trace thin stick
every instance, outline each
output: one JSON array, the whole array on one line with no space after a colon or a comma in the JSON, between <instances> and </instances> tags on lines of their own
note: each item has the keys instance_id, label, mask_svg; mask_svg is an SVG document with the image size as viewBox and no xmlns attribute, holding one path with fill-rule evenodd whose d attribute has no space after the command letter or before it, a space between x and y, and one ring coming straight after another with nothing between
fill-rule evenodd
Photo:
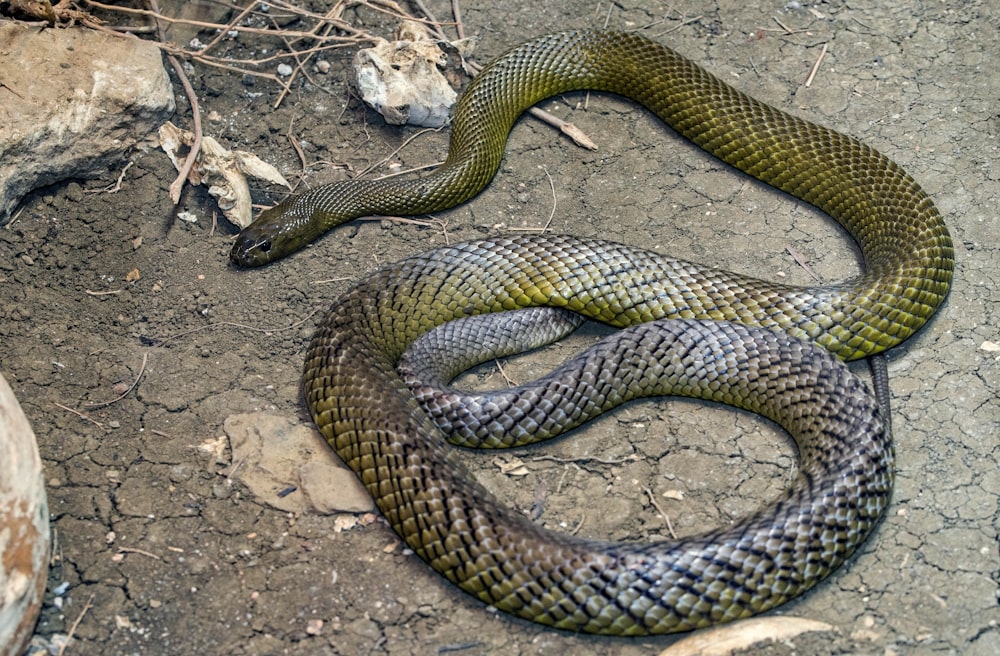
<instances>
[{"instance_id":1,"label":"thin stick","mask_svg":"<svg viewBox=\"0 0 1000 656\"><path fill-rule=\"evenodd\" d=\"M669 516L656 500L651 488L644 488L645 492L646 492L651 503L657 511L663 518L665 521L668 532L673 539L677 539L677 536L672 526Z\"/></svg>"},{"instance_id":2,"label":"thin stick","mask_svg":"<svg viewBox=\"0 0 1000 656\"><path fill-rule=\"evenodd\" d=\"M327 279L323 279L315 280L310 283L313 285L319 285L354 280L354 278L349 276L344 277L338 277Z\"/></svg>"},{"instance_id":3,"label":"thin stick","mask_svg":"<svg viewBox=\"0 0 1000 656\"><path fill-rule=\"evenodd\" d=\"M89 417L85 412L79 411L54 401L54 405L77 416L82 419L91 423L102 429L106 428L103 424Z\"/></svg>"},{"instance_id":4,"label":"thin stick","mask_svg":"<svg viewBox=\"0 0 1000 656\"><path fill-rule=\"evenodd\" d=\"M429 132L440 132L443 126L436 128L427 128L420 130L403 141L404 142L385 157L377 162L362 170L358 175L362 176L383 165L390 160L414 140L423 135Z\"/></svg>"},{"instance_id":5,"label":"thin stick","mask_svg":"<svg viewBox=\"0 0 1000 656\"><path fill-rule=\"evenodd\" d=\"M810 87L827 52L828 47L828 43L823 43L820 53L812 67L807 78L804 83L804 87Z\"/></svg>"},{"instance_id":6,"label":"thin stick","mask_svg":"<svg viewBox=\"0 0 1000 656\"><path fill-rule=\"evenodd\" d=\"M784 30L786 34L793 34L794 32L788 27L779 19L776 16L771 18Z\"/></svg>"},{"instance_id":7,"label":"thin stick","mask_svg":"<svg viewBox=\"0 0 1000 656\"><path fill-rule=\"evenodd\" d=\"M542 168L548 180L552 195L553 201L549 217L545 224L541 227L513 227L507 228L511 232L529 232L542 234L549 230L550 225L555 213L557 199L553 181L547 170L544 166Z\"/></svg>"},{"instance_id":8,"label":"thin stick","mask_svg":"<svg viewBox=\"0 0 1000 656\"><path fill-rule=\"evenodd\" d=\"M549 461L566 464L587 463L595 463L605 465L617 465L640 460L642 457L634 453L619 459L605 459L597 457L586 456L573 458L564 458L556 456L546 455L540 455L532 458L533 461Z\"/></svg>"},{"instance_id":9,"label":"thin stick","mask_svg":"<svg viewBox=\"0 0 1000 656\"><path fill-rule=\"evenodd\" d=\"M193 117L193 140L188 154L175 179L169 187L169 195L174 205L179 204L182 189L199 154L202 140L202 132L200 110L196 94L180 63L173 54L167 54L167 58L178 77L189 101ZM157 36L160 42L167 42L166 36L161 21L160 11L156 0L147 0L149 7L156 15Z\"/></svg>"},{"instance_id":10,"label":"thin stick","mask_svg":"<svg viewBox=\"0 0 1000 656\"><path fill-rule=\"evenodd\" d=\"M91 594L81 611L67 633L66 639L60 647L57 656L63 656L65 650L70 643L78 627L86 613L93 607L94 594Z\"/></svg>"},{"instance_id":11,"label":"thin stick","mask_svg":"<svg viewBox=\"0 0 1000 656\"><path fill-rule=\"evenodd\" d=\"M462 20L460 7L459 4L459 0L452 0L451 5L457 33L459 40L465 39L464 25Z\"/></svg>"},{"instance_id":12,"label":"thin stick","mask_svg":"<svg viewBox=\"0 0 1000 656\"><path fill-rule=\"evenodd\" d=\"M395 177L425 170L439 168L445 161L439 161L428 164L381 175L372 179L377 180L381 180Z\"/></svg>"},{"instance_id":13,"label":"thin stick","mask_svg":"<svg viewBox=\"0 0 1000 656\"><path fill-rule=\"evenodd\" d=\"M94 0L84 0L87 4L96 8L148 17L167 23L189 25L205 29L226 31L223 24L177 18L161 14L158 9L153 10L130 8L122 6L105 4ZM269 28L255 28L251 26L239 26L239 31L244 33L271 36L275 35L274 30ZM359 34L358 30L345 21L335 21L335 27L353 34ZM310 38L314 35L306 32L284 30L284 35L290 38ZM322 16L301 10L297 10L299 14L305 17L322 20Z\"/></svg>"},{"instance_id":14,"label":"thin stick","mask_svg":"<svg viewBox=\"0 0 1000 656\"><path fill-rule=\"evenodd\" d=\"M662 34L667 34L677 30L689 24L694 23L699 21L703 18L702 14L694 17L687 19L682 20L677 24L665 30Z\"/></svg>"},{"instance_id":15,"label":"thin stick","mask_svg":"<svg viewBox=\"0 0 1000 656\"><path fill-rule=\"evenodd\" d=\"M362 217L358 220L362 222L375 222L388 221L398 223L403 223L417 225L423 227L437 227L441 229L446 245L450 245L450 237L446 227L448 222L429 215L429 219L418 219L409 217L389 216Z\"/></svg>"},{"instance_id":16,"label":"thin stick","mask_svg":"<svg viewBox=\"0 0 1000 656\"><path fill-rule=\"evenodd\" d=\"M153 553L141 549L125 547L121 547L118 549L118 553L134 553L142 555L158 560L163 560L161 557Z\"/></svg>"},{"instance_id":17,"label":"thin stick","mask_svg":"<svg viewBox=\"0 0 1000 656\"><path fill-rule=\"evenodd\" d=\"M274 104L274 108L278 107L282 101L291 90L291 83L300 72L318 88L323 89L322 85L316 84L305 70L305 66L317 51L315 48L297 52L283 35L282 39L296 60L297 65L284 86L283 90ZM321 39L326 37L334 28L333 21L340 20L343 12L344 3L337 3L310 32L316 38L317 33ZM305 55L303 59L298 58L300 54Z\"/></svg>"},{"instance_id":18,"label":"thin stick","mask_svg":"<svg viewBox=\"0 0 1000 656\"><path fill-rule=\"evenodd\" d=\"M815 280L821 284L824 280L810 267L805 257L789 244L785 244L785 250L802 269Z\"/></svg>"},{"instance_id":19,"label":"thin stick","mask_svg":"<svg viewBox=\"0 0 1000 656\"><path fill-rule=\"evenodd\" d=\"M553 181L546 167L544 165L542 168L545 174L549 184L552 196L552 204L549 216L542 230L543 233L548 230L556 211L557 201L557 196Z\"/></svg>"},{"instance_id":20,"label":"thin stick","mask_svg":"<svg viewBox=\"0 0 1000 656\"><path fill-rule=\"evenodd\" d=\"M421 0L414 0L414 3L417 7L424 15L429 23L428 27L439 35L443 39L445 38L444 34L440 30L439 26L441 23L437 20L426 6Z\"/></svg>"},{"instance_id":21,"label":"thin stick","mask_svg":"<svg viewBox=\"0 0 1000 656\"><path fill-rule=\"evenodd\" d=\"M234 29L235 29L239 22L243 20L252 11L256 4L251 2L227 24L225 29L219 29L215 38L202 48L202 51L207 51L213 48Z\"/></svg>"},{"instance_id":22,"label":"thin stick","mask_svg":"<svg viewBox=\"0 0 1000 656\"><path fill-rule=\"evenodd\" d=\"M514 387L515 383L507 374L502 365L499 359L495 359L494 363L497 369L501 376L504 380L508 387Z\"/></svg>"},{"instance_id":23,"label":"thin stick","mask_svg":"<svg viewBox=\"0 0 1000 656\"><path fill-rule=\"evenodd\" d=\"M86 193L91 194L98 193L116 193L121 190L123 180L127 172L134 164L134 160L129 160L120 172L115 183L111 184L99 189L88 189L83 192Z\"/></svg>"},{"instance_id":24,"label":"thin stick","mask_svg":"<svg viewBox=\"0 0 1000 656\"><path fill-rule=\"evenodd\" d=\"M289 131L286 137L298 156L302 170L305 171L308 167L306 157L297 138L291 133L291 125Z\"/></svg>"},{"instance_id":25,"label":"thin stick","mask_svg":"<svg viewBox=\"0 0 1000 656\"><path fill-rule=\"evenodd\" d=\"M96 402L88 403L87 405L93 408L104 407L115 403L124 398L133 390L134 390L145 370L148 360L148 352L143 354L142 362L138 373L135 379L128 389L126 390L116 398L110 401L104 402Z\"/></svg>"},{"instance_id":26,"label":"thin stick","mask_svg":"<svg viewBox=\"0 0 1000 656\"><path fill-rule=\"evenodd\" d=\"M227 326L256 332L267 333L279 332L293 329L303 324L307 321L319 311L319 309L315 309L302 319L287 326L276 328L263 328L232 322L217 322L208 324L192 329L173 334L165 338L157 344L161 347L171 341L184 336L219 326Z\"/></svg>"}]
</instances>

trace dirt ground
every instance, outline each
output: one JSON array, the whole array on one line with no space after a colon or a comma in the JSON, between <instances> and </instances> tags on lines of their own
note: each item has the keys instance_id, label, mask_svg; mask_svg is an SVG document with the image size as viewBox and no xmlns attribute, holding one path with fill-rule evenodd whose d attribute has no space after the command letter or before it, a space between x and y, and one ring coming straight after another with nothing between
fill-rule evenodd
<instances>
[{"instance_id":1,"label":"dirt ground","mask_svg":"<svg viewBox=\"0 0 1000 656\"><path fill-rule=\"evenodd\" d=\"M45 467L56 546L37 639L55 650L89 603L65 654L657 654L676 639L614 639L569 634L507 618L464 595L406 551L384 522L348 518L277 511L230 477L231 453L197 448L222 435L227 416L260 411L307 423L298 383L304 349L321 312L354 280L381 265L445 242L441 228L378 220L350 223L297 256L260 270L238 271L227 262L234 231L224 225L209 235L213 203L203 189L187 189L179 208L198 215L198 223L180 221L166 194L175 172L160 150L137 153L117 194L91 193L117 178L57 184L30 197L16 222L0 231L0 364L36 431ZM480 39L475 59L484 62L525 37L571 26L601 26L639 31L679 50L738 87L774 105L861 138L899 162L920 181L946 216L956 244L957 266L952 294L933 322L889 356L899 474L889 515L853 560L807 595L777 612L824 621L835 628L767 646L770 654L994 654L1000 650L998 408L1000 284L998 58L997 1L878 3L699 2L694 0L542 3L466 1L464 23ZM571 93L542 105L588 132L601 146L597 152L582 151L531 118L515 126L501 171L485 193L440 216L453 242L546 223L555 231L609 238L764 277L809 284L810 278L785 252L791 245L825 281L844 280L860 267L849 240L828 218L731 170L680 140L641 108L619 98ZM666 531L645 490L649 488L681 534L724 523L773 497L794 471L795 450L783 434L753 415L691 402L655 400L630 405L565 438L500 456L524 461L525 475L502 474L493 452L466 458L485 484L522 509L545 496L541 524L614 539L644 539ZM394 152L416 129L388 127L347 94L348 52L340 52L326 75L315 74L275 111L276 86L197 66L190 75L207 116L206 132L234 148L253 151L295 179L301 166L285 135L291 129L312 163L302 178L312 186L346 175L334 162L360 169ZM507 363L507 375L524 381L603 331L589 326L565 345ZM419 136L392 159L404 168L433 164L447 153L446 131ZM140 374L139 385L123 399L80 417L67 410L114 398ZM364 11L351 18L387 34L392 27L384 17ZM803 84L824 43L829 47L811 87ZM253 40L241 36L230 45L235 56L254 50ZM189 124L190 112L178 85L178 124ZM281 192L256 191L257 202L272 203ZM488 366L474 378L498 385ZM447 2L429 4L441 16L450 15Z\"/></svg>"}]
</instances>

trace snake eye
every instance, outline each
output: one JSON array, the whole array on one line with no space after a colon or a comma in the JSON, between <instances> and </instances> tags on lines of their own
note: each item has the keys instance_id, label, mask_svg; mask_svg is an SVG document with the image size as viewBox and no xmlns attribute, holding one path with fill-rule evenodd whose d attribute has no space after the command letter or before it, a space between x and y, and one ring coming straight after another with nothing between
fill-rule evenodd
<instances>
[{"instance_id":1,"label":"snake eye","mask_svg":"<svg viewBox=\"0 0 1000 656\"><path fill-rule=\"evenodd\" d=\"M269 253L272 247L272 243L268 240L264 240L257 244L257 248L264 253Z\"/></svg>"}]
</instances>

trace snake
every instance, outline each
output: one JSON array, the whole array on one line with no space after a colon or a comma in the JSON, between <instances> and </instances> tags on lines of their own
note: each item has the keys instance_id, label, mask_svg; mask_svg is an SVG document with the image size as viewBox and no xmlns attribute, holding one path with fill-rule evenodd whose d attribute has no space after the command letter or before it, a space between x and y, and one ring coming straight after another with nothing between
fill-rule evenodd
<instances>
[{"instance_id":1,"label":"snake","mask_svg":"<svg viewBox=\"0 0 1000 656\"><path fill-rule=\"evenodd\" d=\"M644 105L678 133L720 160L821 210L837 221L857 242L865 268L852 280L804 287L754 278L603 240L552 234L503 235L445 246L390 264L352 285L323 317L306 353L302 382L310 412L323 437L366 486L390 526L419 557L457 586L495 608L535 622L577 631L631 635L685 631L764 612L810 589L853 554L883 514L891 493L892 444L878 411L841 362L869 356L900 344L924 325L948 296L954 268L954 250L945 222L929 196L897 163L859 140L783 112L731 87L676 51L635 33L580 29L533 38L505 52L474 78L455 108L448 158L441 167L418 179L342 180L291 197L269 210L237 237L230 258L241 266L261 266L301 249L335 226L360 216L432 213L471 199L491 180L500 165L508 133L522 111L549 96L581 89L615 93ZM633 332L648 323L673 338L632 336L651 357L682 360L665 377L683 382L651 388L657 393L690 394L764 413L789 430L800 448L801 470L785 495L749 517L699 536L644 544L595 540L549 532L500 502L472 477L397 369L401 358L420 336L449 322L537 306L554 307ZM568 375L593 395L585 364ZM619 391L630 376L620 373L604 383ZM546 403L565 414L565 402L558 397Z\"/></svg>"}]
</instances>

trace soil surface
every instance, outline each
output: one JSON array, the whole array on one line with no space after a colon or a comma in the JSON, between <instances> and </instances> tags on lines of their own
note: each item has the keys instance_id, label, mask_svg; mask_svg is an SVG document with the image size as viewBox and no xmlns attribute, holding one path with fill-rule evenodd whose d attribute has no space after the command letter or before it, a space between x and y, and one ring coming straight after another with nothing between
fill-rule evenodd
<instances>
[{"instance_id":1,"label":"soil surface","mask_svg":"<svg viewBox=\"0 0 1000 656\"><path fill-rule=\"evenodd\" d=\"M212 200L202 188L188 188L176 209L166 193L175 173L162 151L136 152L118 193L101 192L119 176L60 184L36 193L0 238L0 362L37 434L45 466L55 543L47 598L37 630L40 642L56 646L81 616L66 654L657 654L677 638L619 639L574 635L507 618L460 592L415 558L377 515L337 516L279 511L236 480L222 426L229 415L259 411L308 424L298 385L304 350L321 313L354 280L390 262L444 243L550 224L552 231L604 237L767 278L810 285L811 279L785 249L791 245L826 282L850 278L861 266L849 239L830 219L702 154L632 102L597 94L570 94L543 102L544 108L578 125L600 144L597 152L581 150L532 118L520 121L511 135L503 167L489 188L469 203L434 217L447 227L378 220L349 223L296 256L261 270L237 270L227 261L235 230L222 223L211 233ZM1000 511L998 372L1000 255L997 91L999 87L996 2L829 3L650 1L539 3L464 2L465 28L480 38L475 58L482 63L524 38L575 25L635 30L678 49L735 86L773 105L855 136L893 157L923 185L947 218L957 249L954 291L932 322L889 356L899 474L889 514L856 556L813 591L777 611L827 622L835 628L769 645L765 653L993 654L1000 643L998 523ZM465 456L483 483L520 509L542 500L541 525L612 539L646 539L667 534L647 487L681 535L727 523L774 497L794 473L795 449L785 434L753 415L700 403L662 399L631 404L571 435L537 447ZM389 127L348 94L349 51L338 51L327 74L314 73L274 110L278 87L222 70L194 66L190 75L207 117L205 131L230 147L252 151L311 187L386 158L405 169L440 162L447 151L447 130L414 137L417 129ZM507 376L526 381L607 330L589 325L564 345L506 363ZM387 17L362 9L350 18L387 35L393 26ZM232 56L258 56L252 37L231 39ZM287 133L295 134L311 166L303 172ZM824 43L828 50L810 87L803 84ZM190 125L188 106L178 85L178 124ZM494 368L482 367L471 378L502 385ZM281 198L281 191L258 189L254 197L265 205ZM501 470L498 459L523 461L524 470ZM196 214L196 224L177 219L178 208ZM436 0L430 8L445 17L449 4ZM145 362L137 387L109 405L136 379Z\"/></svg>"}]
</instances>

